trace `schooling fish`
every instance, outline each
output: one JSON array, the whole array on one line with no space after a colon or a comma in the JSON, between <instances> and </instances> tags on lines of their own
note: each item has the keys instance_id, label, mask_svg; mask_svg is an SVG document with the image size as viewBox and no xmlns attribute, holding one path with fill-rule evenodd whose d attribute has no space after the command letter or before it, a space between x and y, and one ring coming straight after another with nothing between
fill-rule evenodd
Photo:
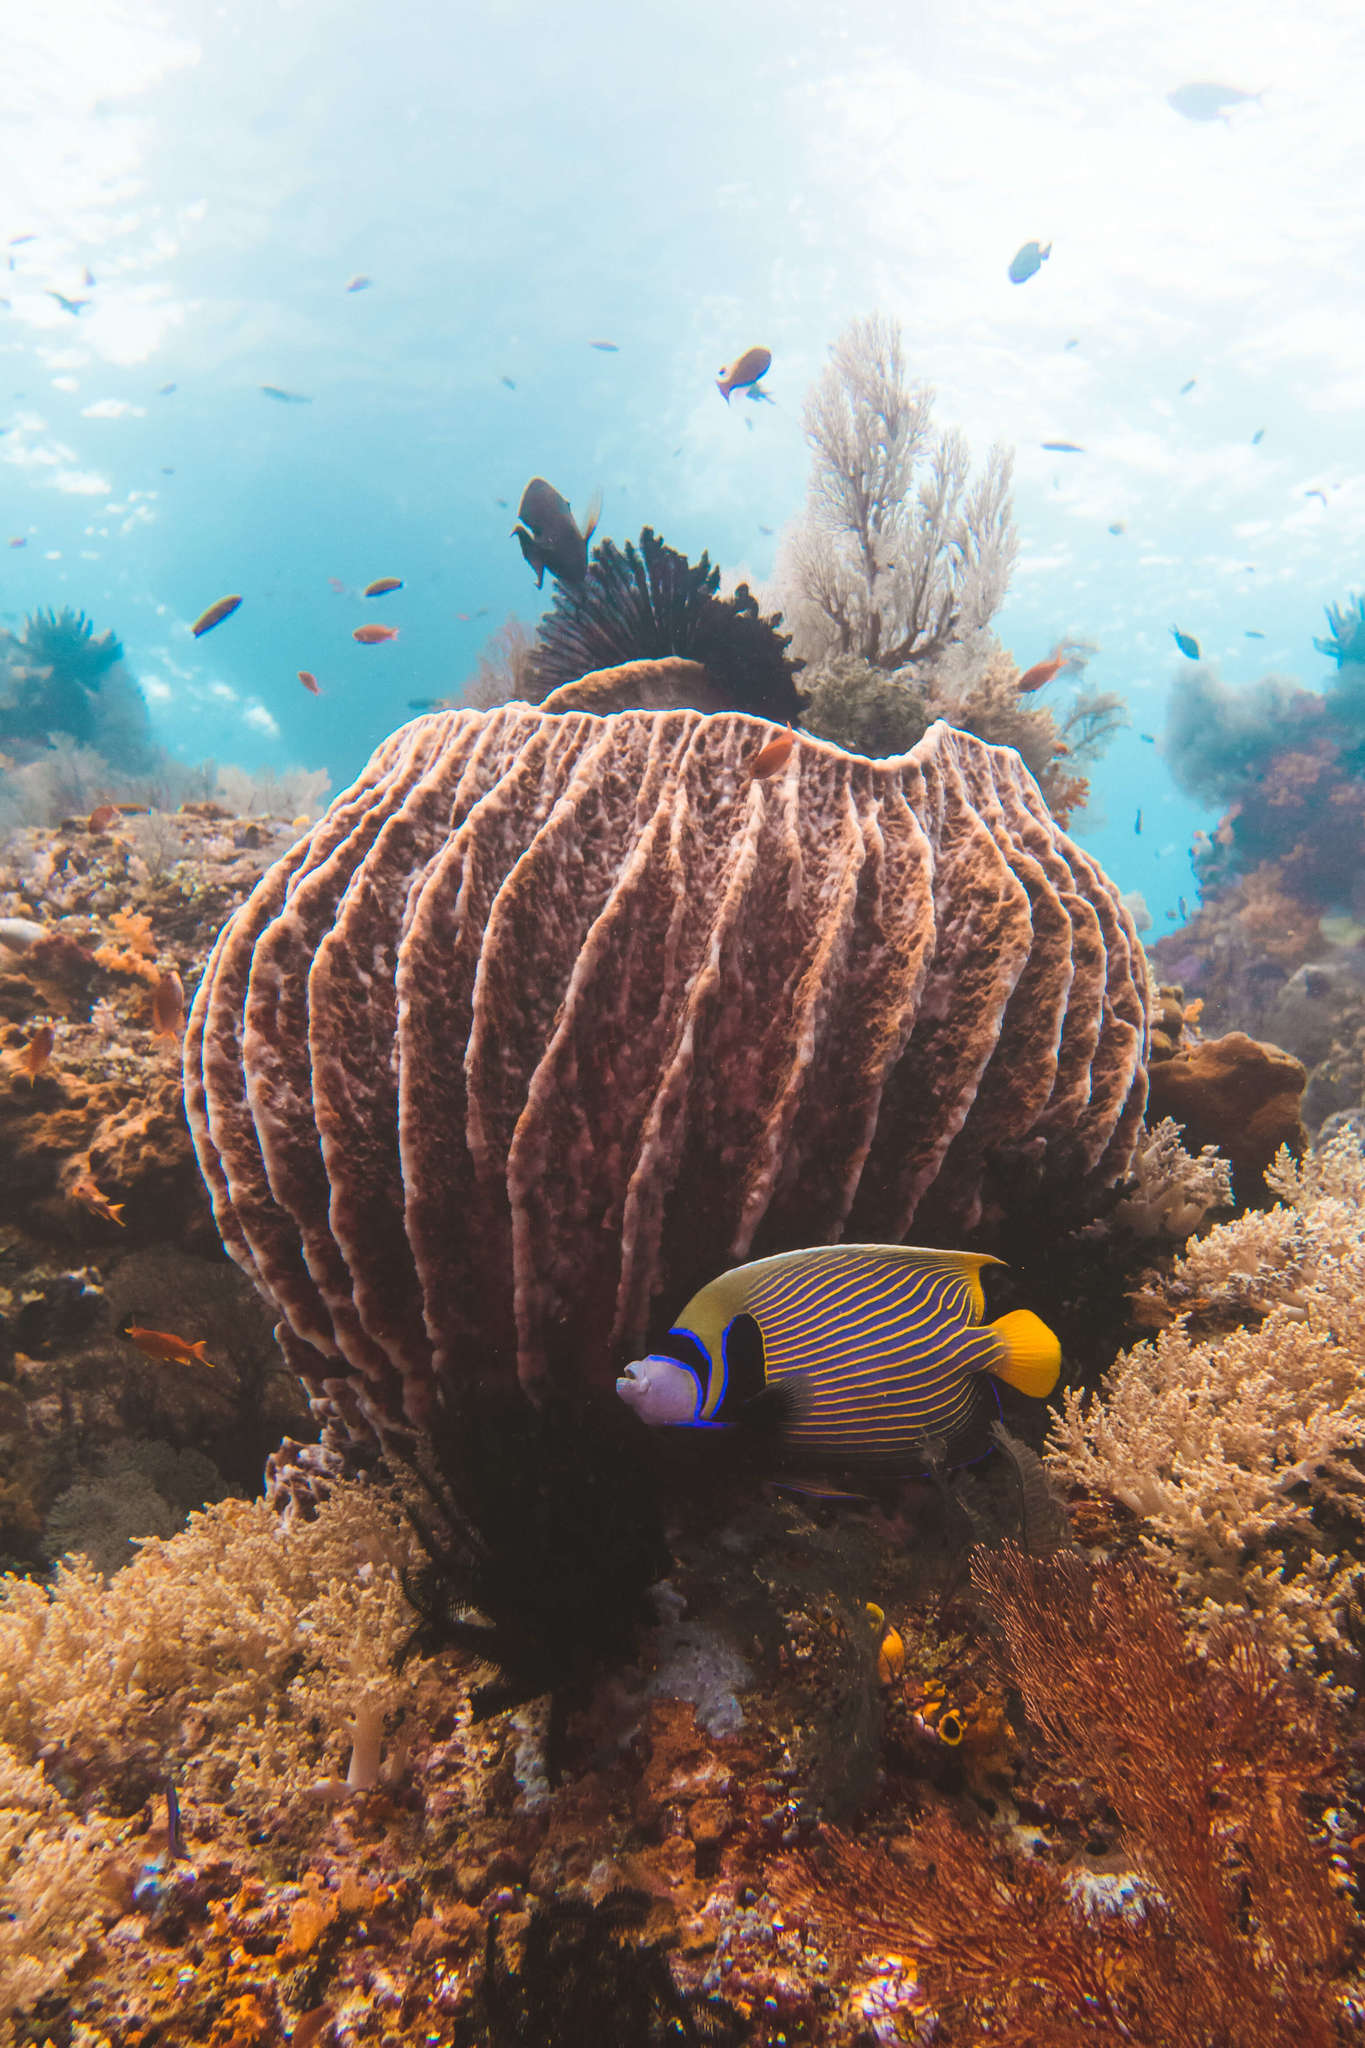
<instances>
[{"instance_id":1,"label":"schooling fish","mask_svg":"<svg viewBox=\"0 0 1365 2048\"><path fill-rule=\"evenodd\" d=\"M595 350L604 353L614 353L619 352L619 345L609 340L591 340L589 346Z\"/></svg>"},{"instance_id":2,"label":"schooling fish","mask_svg":"<svg viewBox=\"0 0 1365 2048\"><path fill-rule=\"evenodd\" d=\"M78 317L81 312L93 302L88 299L74 299L66 296L54 290L49 289L46 294L54 299L65 312L74 317Z\"/></svg>"},{"instance_id":3,"label":"schooling fish","mask_svg":"<svg viewBox=\"0 0 1365 2048\"><path fill-rule=\"evenodd\" d=\"M243 600L241 594L231 594L216 601L201 614L191 627L192 636L199 638L222 622L239 608Z\"/></svg>"},{"instance_id":4,"label":"schooling fish","mask_svg":"<svg viewBox=\"0 0 1365 2048\"><path fill-rule=\"evenodd\" d=\"M297 675L300 682L306 690L313 694L321 694L320 687L315 675L311 672L298 670Z\"/></svg>"},{"instance_id":5,"label":"schooling fish","mask_svg":"<svg viewBox=\"0 0 1365 2048\"><path fill-rule=\"evenodd\" d=\"M1171 630L1178 649L1185 657L1194 660L1200 660L1200 647L1196 638L1173 626Z\"/></svg>"},{"instance_id":6,"label":"schooling fish","mask_svg":"<svg viewBox=\"0 0 1365 2048\"><path fill-rule=\"evenodd\" d=\"M1134 827L1134 832L1136 836L1140 836L1142 831L1142 811L1140 807L1136 811Z\"/></svg>"},{"instance_id":7,"label":"schooling fish","mask_svg":"<svg viewBox=\"0 0 1365 2048\"><path fill-rule=\"evenodd\" d=\"M1166 95L1167 104L1185 119L1198 122L1226 121L1231 107L1260 99L1261 95L1251 93L1210 81L1197 81L1182 86Z\"/></svg>"},{"instance_id":8,"label":"schooling fish","mask_svg":"<svg viewBox=\"0 0 1365 2048\"><path fill-rule=\"evenodd\" d=\"M205 1339L192 1343L177 1335L130 1324L120 1332L148 1357L160 1361L184 1364L195 1363L212 1366L213 1362L204 1355Z\"/></svg>"},{"instance_id":9,"label":"schooling fish","mask_svg":"<svg viewBox=\"0 0 1365 2048\"><path fill-rule=\"evenodd\" d=\"M722 367L716 379L717 387L728 404L731 391L755 386L772 364L772 352L763 346L755 346L748 349L728 367Z\"/></svg>"},{"instance_id":10,"label":"schooling fish","mask_svg":"<svg viewBox=\"0 0 1365 2048\"><path fill-rule=\"evenodd\" d=\"M1056 654L1046 660L1034 665L1024 672L1015 686L1017 694L1029 694L1041 688L1054 679L1065 664L1065 655Z\"/></svg>"},{"instance_id":11,"label":"schooling fish","mask_svg":"<svg viewBox=\"0 0 1365 2048\"><path fill-rule=\"evenodd\" d=\"M1044 451L1073 454L1086 452L1083 445L1063 440L1051 440L1040 444Z\"/></svg>"},{"instance_id":12,"label":"schooling fish","mask_svg":"<svg viewBox=\"0 0 1365 2048\"><path fill-rule=\"evenodd\" d=\"M304 404L313 402L308 395L301 394L263 383L259 388L263 395L283 404Z\"/></svg>"},{"instance_id":13,"label":"schooling fish","mask_svg":"<svg viewBox=\"0 0 1365 2048\"><path fill-rule=\"evenodd\" d=\"M892 1245L854 1245L799 1250L764 1258L725 1273L695 1294L657 1352L626 1366L616 1390L646 1424L706 1428L746 1428L769 1435L784 1458L825 1467L868 1460L901 1466L930 1438L962 1438L988 1405L983 1375L990 1374L1041 1400L1053 1390L1061 1364L1056 1336L1029 1310L1016 1310L985 1326L981 1267L1002 1263L988 1255Z\"/></svg>"},{"instance_id":14,"label":"schooling fish","mask_svg":"<svg viewBox=\"0 0 1365 2048\"><path fill-rule=\"evenodd\" d=\"M1191 377L1180 389L1179 395L1183 396L1187 395L1196 387L1197 379Z\"/></svg>"},{"instance_id":15,"label":"schooling fish","mask_svg":"<svg viewBox=\"0 0 1365 2048\"><path fill-rule=\"evenodd\" d=\"M1049 257L1053 246L1051 242L1043 247L1035 240L1022 245L1009 264L1008 273L1010 280L1016 285L1021 284L1034 276Z\"/></svg>"},{"instance_id":16,"label":"schooling fish","mask_svg":"<svg viewBox=\"0 0 1365 2048\"><path fill-rule=\"evenodd\" d=\"M353 630L353 639L363 645L369 646L398 638L399 628L390 625L377 623L366 623Z\"/></svg>"},{"instance_id":17,"label":"schooling fish","mask_svg":"<svg viewBox=\"0 0 1365 2048\"><path fill-rule=\"evenodd\" d=\"M537 587L542 587L546 569L561 584L578 585L587 578L588 546L600 516L600 499L596 497L590 502L585 528L580 532L567 500L546 480L537 476L529 481L522 494L512 535L518 540L524 558L536 573Z\"/></svg>"},{"instance_id":18,"label":"schooling fish","mask_svg":"<svg viewBox=\"0 0 1365 2048\"><path fill-rule=\"evenodd\" d=\"M367 598L388 593L403 588L402 579L390 576L376 579L365 587L361 595Z\"/></svg>"}]
</instances>

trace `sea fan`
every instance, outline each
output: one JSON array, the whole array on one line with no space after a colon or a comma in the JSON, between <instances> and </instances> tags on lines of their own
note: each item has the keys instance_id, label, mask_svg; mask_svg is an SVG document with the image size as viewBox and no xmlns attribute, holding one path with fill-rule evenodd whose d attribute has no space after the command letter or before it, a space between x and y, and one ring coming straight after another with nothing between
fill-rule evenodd
<instances>
[{"instance_id":1,"label":"sea fan","mask_svg":"<svg viewBox=\"0 0 1365 2048\"><path fill-rule=\"evenodd\" d=\"M531 661L531 680L537 699L592 671L637 661L676 656L699 662L733 708L796 723L801 708L792 677L798 665L786 655L790 637L779 633L780 614L765 618L747 585L741 584L730 599L716 597L720 574L705 552L696 565L645 527L638 548L628 541L622 550L608 540L597 545L584 583L560 588L541 625Z\"/></svg>"}]
</instances>

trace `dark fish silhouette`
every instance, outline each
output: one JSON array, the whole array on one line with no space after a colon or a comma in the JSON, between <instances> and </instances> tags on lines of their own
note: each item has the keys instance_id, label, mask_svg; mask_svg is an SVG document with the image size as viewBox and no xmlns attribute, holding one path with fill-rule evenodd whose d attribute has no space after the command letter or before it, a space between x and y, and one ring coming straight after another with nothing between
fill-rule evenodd
<instances>
[{"instance_id":1,"label":"dark fish silhouette","mask_svg":"<svg viewBox=\"0 0 1365 2048\"><path fill-rule=\"evenodd\" d=\"M1011 283L1021 284L1034 276L1049 257L1053 246L1051 242L1044 246L1035 241L1030 241L1022 245L1009 264L1008 273Z\"/></svg>"},{"instance_id":2,"label":"dark fish silhouette","mask_svg":"<svg viewBox=\"0 0 1365 2048\"><path fill-rule=\"evenodd\" d=\"M523 492L518 511L518 523L512 530L526 561L536 573L537 587L542 587L546 568L561 584L580 585L587 577L588 545L600 515L600 505L596 500L591 504L585 528L580 532L567 500L542 477L532 477Z\"/></svg>"},{"instance_id":3,"label":"dark fish silhouette","mask_svg":"<svg viewBox=\"0 0 1365 2048\"><path fill-rule=\"evenodd\" d=\"M515 391L517 387L515 381L509 376L503 375L499 380L508 390Z\"/></svg>"},{"instance_id":4,"label":"dark fish silhouette","mask_svg":"<svg viewBox=\"0 0 1365 2048\"><path fill-rule=\"evenodd\" d=\"M312 402L308 395L296 393L272 385L264 384L258 387L263 394L279 403L290 404L303 404Z\"/></svg>"},{"instance_id":5,"label":"dark fish silhouette","mask_svg":"<svg viewBox=\"0 0 1365 2048\"><path fill-rule=\"evenodd\" d=\"M88 299L72 299L52 289L47 289L47 295L53 298L65 312L74 317L78 317L82 310L93 302Z\"/></svg>"},{"instance_id":6,"label":"dark fish silhouette","mask_svg":"<svg viewBox=\"0 0 1365 2048\"><path fill-rule=\"evenodd\" d=\"M1142 811L1140 807L1136 811L1134 830L1135 835L1140 836L1142 829Z\"/></svg>"},{"instance_id":7,"label":"dark fish silhouette","mask_svg":"<svg viewBox=\"0 0 1365 2048\"><path fill-rule=\"evenodd\" d=\"M1178 649L1185 657L1194 660L1200 660L1200 647L1196 638L1173 626L1171 630Z\"/></svg>"}]
</instances>

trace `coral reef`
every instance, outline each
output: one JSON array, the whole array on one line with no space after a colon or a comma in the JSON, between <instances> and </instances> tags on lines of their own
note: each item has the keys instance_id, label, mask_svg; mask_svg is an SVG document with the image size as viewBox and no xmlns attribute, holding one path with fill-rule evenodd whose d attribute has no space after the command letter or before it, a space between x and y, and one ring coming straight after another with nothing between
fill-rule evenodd
<instances>
[{"instance_id":1,"label":"coral reef","mask_svg":"<svg viewBox=\"0 0 1365 2048\"><path fill-rule=\"evenodd\" d=\"M1194 1234L1213 1210L1233 1206L1231 1166L1213 1144L1205 1143L1196 1156L1182 1141L1182 1127L1168 1115L1151 1124L1150 1117L1139 1138L1130 1169L1134 1185L1113 1210L1114 1223L1144 1239L1168 1239L1182 1244Z\"/></svg>"},{"instance_id":2,"label":"coral reef","mask_svg":"<svg viewBox=\"0 0 1365 2048\"><path fill-rule=\"evenodd\" d=\"M677 711L604 716L517 708L420 719L384 744L357 783L267 877L220 937L196 999L185 1041L186 1109L226 1246L282 1313L285 1349L307 1385L331 1450L425 1427L435 1387L469 1381L611 1385L620 1362L703 1280L747 1254L835 1237L897 1240L914 1224L948 1234L992 1226L994 1177L1006 1166L1079 1203L1122 1176L1136 1140L1145 1094L1145 965L1115 890L1057 830L1017 756L936 725L908 757L882 766L803 739L780 777L756 783L747 767L770 728L746 717Z\"/></svg>"},{"instance_id":3,"label":"coral reef","mask_svg":"<svg viewBox=\"0 0 1365 2048\"><path fill-rule=\"evenodd\" d=\"M1261 1043L1238 1031L1214 1039L1205 1039L1152 1064L1149 1085L1149 1114L1154 1117L1170 1116L1183 1126L1189 1148L1214 1146L1231 1163L1237 1196L1240 1203L1257 1197L1265 1170L1283 1146L1300 1152L1306 1142L1299 1111L1307 1076L1302 1063L1276 1046Z\"/></svg>"},{"instance_id":4,"label":"coral reef","mask_svg":"<svg viewBox=\"0 0 1365 2048\"><path fill-rule=\"evenodd\" d=\"M940 655L954 640L985 626L1003 601L1017 548L1011 501L1012 458L1003 447L994 448L980 477L969 483L970 456L960 432L933 426L934 393L927 384L908 382L901 331L895 322L876 316L853 321L831 350L832 359L807 398L803 423L814 460L805 518L783 538L778 583L799 656L814 663L832 654L855 655L883 672Z\"/></svg>"},{"instance_id":5,"label":"coral reef","mask_svg":"<svg viewBox=\"0 0 1365 2048\"><path fill-rule=\"evenodd\" d=\"M1355 1136L1344 1131L1297 1166L1283 1152L1267 1176L1277 1206L1215 1226L1138 1299L1139 1313L1159 1334L1120 1356L1097 1398L1069 1389L1051 1436L1047 1464L1057 1482L1116 1499L1140 1520L1142 1549L1172 1574L1182 1600L1206 1622L1251 1609L1260 1616L1270 1642L1310 1667L1354 1643L1365 1495L1356 1456L1365 1432L1365 1157Z\"/></svg>"},{"instance_id":6,"label":"coral reef","mask_svg":"<svg viewBox=\"0 0 1365 2048\"><path fill-rule=\"evenodd\" d=\"M1046 1564L1009 1551L977 1561L973 1577L1005 1633L1008 1668L1054 1778L1072 1784L1095 1823L1109 1808L1119 1827L1119 1847L1101 1858L1057 1848L1036 1831L1031 1845L934 1812L893 1848L829 1832L820 1851L770 1880L787 1914L813 1917L837 1949L899 1964L901 1981L890 2007L903 2028L891 2038L1007 2042L1014 2048L1069 2048L1124 2040L1145 2048L1216 2040L1233 2048L1331 2048L1354 2011L1349 1972L1359 1935L1318 1829L1309 1824L1303 1801L1328 1791L1332 1727L1322 1702L1284 1676L1245 1623L1196 1651L1184 1641L1170 1597L1152 1571L1063 1557Z\"/></svg>"},{"instance_id":7,"label":"coral reef","mask_svg":"<svg viewBox=\"0 0 1365 2048\"><path fill-rule=\"evenodd\" d=\"M695 566L646 527L637 549L630 541L620 550L610 540L597 544L584 582L558 586L553 603L542 620L528 666L532 697L542 700L563 685L598 670L677 657L702 666L718 694L708 709L734 708L787 723L797 717L800 707L792 676L797 665L787 658L788 638L779 632L781 617L765 618L747 586L741 583L730 598L718 598L720 573L705 553Z\"/></svg>"},{"instance_id":8,"label":"coral reef","mask_svg":"<svg viewBox=\"0 0 1365 2048\"><path fill-rule=\"evenodd\" d=\"M48 749L56 735L73 745L95 749L116 772L143 772L152 765L159 750L153 744L148 710L142 692L123 666L123 647L110 631L97 638L85 614L64 610L40 612L27 618L21 638L0 632L0 746L23 764Z\"/></svg>"}]
</instances>

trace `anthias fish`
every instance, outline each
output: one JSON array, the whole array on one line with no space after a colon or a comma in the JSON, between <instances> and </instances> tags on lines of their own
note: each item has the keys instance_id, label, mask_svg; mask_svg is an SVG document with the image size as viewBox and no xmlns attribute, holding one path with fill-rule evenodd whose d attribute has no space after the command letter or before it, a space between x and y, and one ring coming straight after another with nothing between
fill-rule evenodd
<instances>
[{"instance_id":1,"label":"anthias fish","mask_svg":"<svg viewBox=\"0 0 1365 2048\"><path fill-rule=\"evenodd\" d=\"M1044 661L1033 665L1021 675L1015 687L1018 694L1028 694L1040 689L1055 678L1065 664L1065 655L1055 654Z\"/></svg>"},{"instance_id":2,"label":"anthias fish","mask_svg":"<svg viewBox=\"0 0 1365 2048\"><path fill-rule=\"evenodd\" d=\"M320 694L320 686L315 675L308 671L297 671L298 679L302 686L312 694Z\"/></svg>"},{"instance_id":3,"label":"anthias fish","mask_svg":"<svg viewBox=\"0 0 1365 2048\"><path fill-rule=\"evenodd\" d=\"M754 387L771 366L772 352L763 346L755 346L748 349L728 367L722 367L717 377L717 387L728 404L731 391Z\"/></svg>"},{"instance_id":4,"label":"anthias fish","mask_svg":"<svg viewBox=\"0 0 1365 2048\"><path fill-rule=\"evenodd\" d=\"M153 1038L178 1040L183 1031L185 1016L184 988L180 976L172 969L162 973L153 991L152 1002Z\"/></svg>"},{"instance_id":5,"label":"anthias fish","mask_svg":"<svg viewBox=\"0 0 1365 2048\"><path fill-rule=\"evenodd\" d=\"M1178 649L1184 657L1194 660L1200 659L1200 647L1196 638L1172 625L1171 631Z\"/></svg>"},{"instance_id":6,"label":"anthias fish","mask_svg":"<svg viewBox=\"0 0 1365 2048\"><path fill-rule=\"evenodd\" d=\"M1008 273L1010 280L1016 285L1021 284L1034 276L1049 257L1053 244L1041 245L1035 239L1022 245L1009 264Z\"/></svg>"},{"instance_id":7,"label":"anthias fish","mask_svg":"<svg viewBox=\"0 0 1365 2048\"><path fill-rule=\"evenodd\" d=\"M123 1214L125 1203L111 1203L91 1178L81 1178L72 1184L69 1191L71 1198L80 1202L88 1211L99 1219L126 1229Z\"/></svg>"},{"instance_id":8,"label":"anthias fish","mask_svg":"<svg viewBox=\"0 0 1365 2048\"><path fill-rule=\"evenodd\" d=\"M362 593L364 597L369 598L399 590L403 587L402 579L390 576L386 576L374 580L365 587Z\"/></svg>"},{"instance_id":9,"label":"anthias fish","mask_svg":"<svg viewBox=\"0 0 1365 2048\"><path fill-rule=\"evenodd\" d=\"M221 623L239 608L243 600L241 594L231 594L216 601L201 614L191 627L192 636L198 638Z\"/></svg>"},{"instance_id":10,"label":"anthias fish","mask_svg":"<svg viewBox=\"0 0 1365 2048\"><path fill-rule=\"evenodd\" d=\"M580 531L567 500L546 479L536 476L529 481L522 494L513 533L529 566L536 572L537 588L542 587L546 569L562 584L582 584L587 576L588 546L600 515L600 504L595 500L590 503L585 528Z\"/></svg>"},{"instance_id":11,"label":"anthias fish","mask_svg":"<svg viewBox=\"0 0 1365 2048\"><path fill-rule=\"evenodd\" d=\"M103 834L118 820L120 813L116 804L104 803L96 806L91 812L87 821L87 830L93 834Z\"/></svg>"},{"instance_id":12,"label":"anthias fish","mask_svg":"<svg viewBox=\"0 0 1365 2048\"><path fill-rule=\"evenodd\" d=\"M32 1086L49 1061L55 1042L55 1029L48 1023L40 1026L14 1057L14 1068L28 1077Z\"/></svg>"},{"instance_id":13,"label":"anthias fish","mask_svg":"<svg viewBox=\"0 0 1365 2048\"><path fill-rule=\"evenodd\" d=\"M873 1461L889 1467L906 1464L929 1439L959 1440L979 1421L987 1373L1039 1399L1051 1393L1060 1370L1060 1347L1053 1333L1032 1312L1018 1309L985 1326L981 1267L1002 1263L984 1254L874 1244L819 1247L766 1257L727 1272L695 1294L658 1351L625 1367L616 1391L647 1424L705 1428L748 1428L768 1433L783 1461L826 1467Z\"/></svg>"},{"instance_id":14,"label":"anthias fish","mask_svg":"<svg viewBox=\"0 0 1365 2048\"><path fill-rule=\"evenodd\" d=\"M399 628L390 625L373 622L369 622L354 629L352 636L354 640L363 645L369 646L398 638Z\"/></svg>"},{"instance_id":15,"label":"anthias fish","mask_svg":"<svg viewBox=\"0 0 1365 2048\"><path fill-rule=\"evenodd\" d=\"M184 1364L195 1363L212 1366L213 1362L204 1355L205 1339L192 1342L177 1335L130 1324L121 1333L148 1357L159 1361Z\"/></svg>"},{"instance_id":16,"label":"anthias fish","mask_svg":"<svg viewBox=\"0 0 1365 2048\"><path fill-rule=\"evenodd\" d=\"M764 779L777 773L786 763L790 757L796 742L796 734L788 727L769 741L754 755L749 764L750 779Z\"/></svg>"}]
</instances>

